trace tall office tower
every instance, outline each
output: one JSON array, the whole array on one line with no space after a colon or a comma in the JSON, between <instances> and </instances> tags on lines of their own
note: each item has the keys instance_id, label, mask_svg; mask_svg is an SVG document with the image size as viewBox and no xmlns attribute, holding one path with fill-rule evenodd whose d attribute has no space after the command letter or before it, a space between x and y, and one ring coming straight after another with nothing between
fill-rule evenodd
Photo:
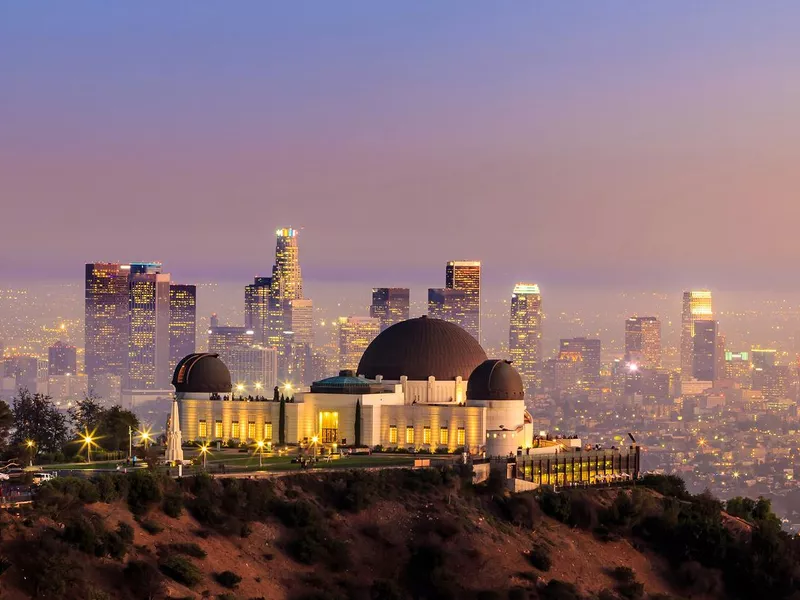
<instances>
[{"instance_id":1,"label":"tall office tower","mask_svg":"<svg viewBox=\"0 0 800 600\"><path fill-rule=\"evenodd\" d=\"M765 399L774 401L784 399L788 397L791 384L791 368L787 365L774 365L764 369L763 374L763 384L761 388L762 393Z\"/></svg>"},{"instance_id":2,"label":"tall office tower","mask_svg":"<svg viewBox=\"0 0 800 600\"><path fill-rule=\"evenodd\" d=\"M253 347L255 340L254 331L243 327L219 326L209 327L208 334L208 352L218 354L224 363L229 362L231 351L236 348L243 348Z\"/></svg>"},{"instance_id":3,"label":"tall office tower","mask_svg":"<svg viewBox=\"0 0 800 600\"><path fill-rule=\"evenodd\" d=\"M255 277L254 283L245 287L245 328L255 331L255 339L258 344L265 344L268 336L269 310L269 304L271 281L271 277Z\"/></svg>"},{"instance_id":4,"label":"tall office tower","mask_svg":"<svg viewBox=\"0 0 800 600\"><path fill-rule=\"evenodd\" d=\"M127 375L124 387L129 390L164 390L170 387L170 275L161 273L161 263L139 263L131 265L129 284L129 322Z\"/></svg>"},{"instance_id":5,"label":"tall office tower","mask_svg":"<svg viewBox=\"0 0 800 600\"><path fill-rule=\"evenodd\" d=\"M33 356L25 355L14 355L3 358L3 376L13 381L13 391L15 392L19 389L26 389L33 393L44 391L44 386L39 383L46 383L46 372L41 377L40 370L39 359Z\"/></svg>"},{"instance_id":6,"label":"tall office tower","mask_svg":"<svg viewBox=\"0 0 800 600\"><path fill-rule=\"evenodd\" d=\"M170 316L169 329L170 339L169 343L170 349L170 365L169 372L173 373L178 362L186 356L196 351L196 285L170 284Z\"/></svg>"},{"instance_id":7,"label":"tall office tower","mask_svg":"<svg viewBox=\"0 0 800 600\"><path fill-rule=\"evenodd\" d=\"M642 368L659 368L661 364L661 323L657 317L629 317L625 323L625 362L633 363Z\"/></svg>"},{"instance_id":8,"label":"tall office tower","mask_svg":"<svg viewBox=\"0 0 800 600\"><path fill-rule=\"evenodd\" d=\"M90 390L95 390L102 376L111 376L120 379L124 376L127 364L129 323L129 286L130 266L117 263L90 263L85 265L85 367Z\"/></svg>"},{"instance_id":9,"label":"tall office tower","mask_svg":"<svg viewBox=\"0 0 800 600\"><path fill-rule=\"evenodd\" d=\"M542 302L538 284L517 283L513 290L511 301L509 337L509 354L514 365L522 377L529 394L534 393L540 389L542 382Z\"/></svg>"},{"instance_id":10,"label":"tall office tower","mask_svg":"<svg viewBox=\"0 0 800 600\"><path fill-rule=\"evenodd\" d=\"M707 290L698 290L683 292L681 340L681 379L687 379L692 376L694 365L694 346L695 324L696 320L708 320L713 319L712 299L711 292Z\"/></svg>"},{"instance_id":11,"label":"tall office tower","mask_svg":"<svg viewBox=\"0 0 800 600\"><path fill-rule=\"evenodd\" d=\"M715 320L709 319L699 319L694 321L693 352L693 365L692 376L696 379L703 381L714 381L717 377L718 362L716 357L718 346L717 338L718 332L718 324Z\"/></svg>"},{"instance_id":12,"label":"tall office tower","mask_svg":"<svg viewBox=\"0 0 800 600\"><path fill-rule=\"evenodd\" d=\"M276 231L277 237L275 258L270 285L268 314L267 345L278 349L278 369L280 378L285 378L292 367L291 363L293 359L290 350L295 342L295 336L286 333L293 331L292 314L292 300L303 300L303 289L298 250L298 231L291 228L283 228Z\"/></svg>"},{"instance_id":13,"label":"tall office tower","mask_svg":"<svg viewBox=\"0 0 800 600\"><path fill-rule=\"evenodd\" d=\"M445 288L465 291L465 296L463 302L456 312L459 320L458 324L481 342L481 263L477 261L449 261L446 266L446 277Z\"/></svg>"},{"instance_id":14,"label":"tall office tower","mask_svg":"<svg viewBox=\"0 0 800 600\"><path fill-rule=\"evenodd\" d=\"M463 326L465 320L464 307L467 303L467 292L463 290L458 290L443 288L429 288L428 293L428 317L440 319Z\"/></svg>"},{"instance_id":15,"label":"tall office tower","mask_svg":"<svg viewBox=\"0 0 800 600\"><path fill-rule=\"evenodd\" d=\"M277 349L260 346L252 346L250 347L234 347L228 350L226 354L227 361L223 360L231 373L231 378L237 393L250 396L263 396L272 397L273 389L278 382L277 373Z\"/></svg>"},{"instance_id":16,"label":"tall office tower","mask_svg":"<svg viewBox=\"0 0 800 600\"><path fill-rule=\"evenodd\" d=\"M583 384L591 386L598 384L600 379L602 345L600 339L590 339L583 337L577 338L561 339L560 344L559 357L568 356L575 354L580 355L580 378Z\"/></svg>"},{"instance_id":17,"label":"tall office tower","mask_svg":"<svg viewBox=\"0 0 800 600\"><path fill-rule=\"evenodd\" d=\"M763 369L775 366L776 364L777 350L773 349L752 348L750 353L752 364L754 369Z\"/></svg>"},{"instance_id":18,"label":"tall office tower","mask_svg":"<svg viewBox=\"0 0 800 600\"><path fill-rule=\"evenodd\" d=\"M48 350L48 376L73 375L77 375L77 367L76 348L62 341L56 341Z\"/></svg>"},{"instance_id":19,"label":"tall office tower","mask_svg":"<svg viewBox=\"0 0 800 600\"><path fill-rule=\"evenodd\" d=\"M369 317L361 317L352 316L339 318L339 368L356 370L362 355L367 347L380 332L380 320Z\"/></svg>"},{"instance_id":20,"label":"tall office tower","mask_svg":"<svg viewBox=\"0 0 800 600\"><path fill-rule=\"evenodd\" d=\"M734 380L741 388L748 389L751 387L752 383L750 355L748 351L739 352L725 351L725 379Z\"/></svg>"},{"instance_id":21,"label":"tall office tower","mask_svg":"<svg viewBox=\"0 0 800 600\"><path fill-rule=\"evenodd\" d=\"M370 317L380 319L380 324L381 332L393 325L401 321L408 320L410 312L410 290L407 288L372 288L372 303L370 309Z\"/></svg>"}]
</instances>

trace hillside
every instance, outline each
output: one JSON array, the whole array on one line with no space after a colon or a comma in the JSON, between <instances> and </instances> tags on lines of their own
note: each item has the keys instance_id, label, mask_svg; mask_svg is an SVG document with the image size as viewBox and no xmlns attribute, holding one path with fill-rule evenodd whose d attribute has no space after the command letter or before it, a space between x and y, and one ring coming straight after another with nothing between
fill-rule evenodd
<instances>
[{"instance_id":1,"label":"hillside","mask_svg":"<svg viewBox=\"0 0 800 600\"><path fill-rule=\"evenodd\" d=\"M278 599L523 598L718 598L743 596L741 588L732 593L724 572L694 555L689 543L678 561L665 546L669 541L660 532L655 543L642 525L649 519L673 518L676 504L694 510L695 500L676 498L684 492L668 488L669 479L651 482L653 488L589 490L559 494L550 492L509 496L494 481L476 488L454 471L389 470L376 473L357 472L293 475L267 480L191 478L178 484L145 471L126 476L105 476L93 482L65 479L45 486L35 509L16 515L3 514L1 598L171 598ZM714 546L721 535L752 544L752 524L723 514L718 507L708 522L719 522L724 533L702 524L709 538L698 543ZM703 510L711 509L708 498L699 500Z\"/></svg>"}]
</instances>

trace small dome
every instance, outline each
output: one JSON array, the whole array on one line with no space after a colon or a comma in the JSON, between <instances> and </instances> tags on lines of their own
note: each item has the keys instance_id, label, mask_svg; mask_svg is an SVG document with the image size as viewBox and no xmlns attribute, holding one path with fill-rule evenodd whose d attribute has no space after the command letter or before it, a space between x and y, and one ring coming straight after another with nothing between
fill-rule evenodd
<instances>
[{"instance_id":1,"label":"small dome","mask_svg":"<svg viewBox=\"0 0 800 600\"><path fill-rule=\"evenodd\" d=\"M352 370L341 370L338 376L328 378L313 382L310 387L311 393L344 394L359 394L378 393L384 391L384 386L374 380L370 380L356 376Z\"/></svg>"},{"instance_id":2,"label":"small dome","mask_svg":"<svg viewBox=\"0 0 800 600\"><path fill-rule=\"evenodd\" d=\"M483 362L473 371L469 378L467 388L467 400L524 400L524 388L521 376L508 360L489 359Z\"/></svg>"},{"instance_id":3,"label":"small dome","mask_svg":"<svg viewBox=\"0 0 800 600\"><path fill-rule=\"evenodd\" d=\"M388 328L376 337L365 350L358 367L357 374L373 379L380 375L386 380L395 381L406 375L409 380L426 380L432 375L438 380L453 380L457 377L467 378L474 368L486 359L486 354L474 337L458 325L442 320L423 316L398 323Z\"/></svg>"},{"instance_id":4,"label":"small dome","mask_svg":"<svg viewBox=\"0 0 800 600\"><path fill-rule=\"evenodd\" d=\"M194 353L183 358L177 365L173 375L172 384L175 388L177 393L212 393L229 394L232 389L232 382L230 373L227 367L217 354L203 353Z\"/></svg>"}]
</instances>

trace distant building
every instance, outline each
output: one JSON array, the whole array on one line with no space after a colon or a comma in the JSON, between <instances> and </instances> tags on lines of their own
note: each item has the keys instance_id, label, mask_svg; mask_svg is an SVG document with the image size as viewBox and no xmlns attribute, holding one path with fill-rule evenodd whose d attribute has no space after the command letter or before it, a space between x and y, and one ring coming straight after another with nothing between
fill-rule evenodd
<instances>
[{"instance_id":1,"label":"distant building","mask_svg":"<svg viewBox=\"0 0 800 600\"><path fill-rule=\"evenodd\" d=\"M694 351L695 321L700 320L709 320L713 319L712 299L711 292L707 290L698 290L694 291L685 291L683 295L681 331L681 377L686 379L692 376L694 368Z\"/></svg>"},{"instance_id":2,"label":"distant building","mask_svg":"<svg viewBox=\"0 0 800 600\"><path fill-rule=\"evenodd\" d=\"M480 343L481 339L481 263L477 261L449 261L446 266L446 277L445 288L455 290L460 290L465 292L462 302L456 313L460 321L456 323L466 330Z\"/></svg>"},{"instance_id":3,"label":"distant building","mask_svg":"<svg viewBox=\"0 0 800 600\"><path fill-rule=\"evenodd\" d=\"M407 288L372 288L372 303L370 309L370 317L379 319L381 332L393 325L401 321L408 320L410 313L410 290Z\"/></svg>"},{"instance_id":4,"label":"distant building","mask_svg":"<svg viewBox=\"0 0 800 600\"><path fill-rule=\"evenodd\" d=\"M96 387L100 376L109 375L120 378L125 376L128 359L129 311L129 286L130 266L117 263L90 263L85 265L85 367L90 390Z\"/></svg>"},{"instance_id":5,"label":"distant building","mask_svg":"<svg viewBox=\"0 0 800 600\"><path fill-rule=\"evenodd\" d=\"M123 388L130 390L162 390L168 388L170 379L170 276L161 272L161 265L157 263L140 263L131 265L129 284L129 322L127 376Z\"/></svg>"},{"instance_id":6,"label":"distant building","mask_svg":"<svg viewBox=\"0 0 800 600\"><path fill-rule=\"evenodd\" d=\"M272 277L255 277L254 283L245 287L245 328L253 330L256 343L265 344L268 338L269 324L269 302Z\"/></svg>"},{"instance_id":7,"label":"distant building","mask_svg":"<svg viewBox=\"0 0 800 600\"><path fill-rule=\"evenodd\" d=\"M62 341L56 341L48 350L48 376L64 376L69 375L73 376L77 374L77 357L76 348Z\"/></svg>"},{"instance_id":8,"label":"distant building","mask_svg":"<svg viewBox=\"0 0 800 600\"><path fill-rule=\"evenodd\" d=\"M774 401L783 400L789 397L789 393L792 380L790 367L786 365L774 365L764 369L763 383L761 390L765 399L769 401Z\"/></svg>"},{"instance_id":9,"label":"distant building","mask_svg":"<svg viewBox=\"0 0 800 600\"><path fill-rule=\"evenodd\" d=\"M522 377L528 394L538 391L541 386L542 350L542 322L543 316L541 294L537 284L517 283L514 288L511 299L509 337L509 354L513 364Z\"/></svg>"},{"instance_id":10,"label":"distant building","mask_svg":"<svg viewBox=\"0 0 800 600\"><path fill-rule=\"evenodd\" d=\"M41 392L46 394L47 371L45 366L44 370L40 372L41 365L39 360L36 356L20 355L14 355L3 358L3 374L5 379L8 380L6 385L13 394L20 389L26 389L33 393Z\"/></svg>"},{"instance_id":11,"label":"distant building","mask_svg":"<svg viewBox=\"0 0 800 600\"><path fill-rule=\"evenodd\" d=\"M763 369L777 365L776 357L777 355L777 350L773 349L751 348L750 357L754 369Z\"/></svg>"},{"instance_id":12,"label":"distant building","mask_svg":"<svg viewBox=\"0 0 800 600\"><path fill-rule=\"evenodd\" d=\"M218 354L223 361L229 363L232 350L240 348L248 348L255 345L255 336L254 331L245 327L221 326L211 327L208 331L208 352L214 354Z\"/></svg>"},{"instance_id":13,"label":"distant building","mask_svg":"<svg viewBox=\"0 0 800 600\"><path fill-rule=\"evenodd\" d=\"M692 374L695 379L702 381L714 381L718 379L718 362L717 358L718 346L717 338L718 332L718 322L710 319L706 320L694 320L693 369Z\"/></svg>"},{"instance_id":14,"label":"distant building","mask_svg":"<svg viewBox=\"0 0 800 600\"><path fill-rule=\"evenodd\" d=\"M277 349L260 346L236 347L228 350L226 364L229 368L233 384L238 393L251 396L272 396L273 388L278 384L277 371Z\"/></svg>"},{"instance_id":15,"label":"distant building","mask_svg":"<svg viewBox=\"0 0 800 600\"><path fill-rule=\"evenodd\" d=\"M170 287L170 319L169 324L170 372L174 371L175 365L185 356L196 351L196 285L173 284Z\"/></svg>"},{"instance_id":16,"label":"distant building","mask_svg":"<svg viewBox=\"0 0 800 600\"><path fill-rule=\"evenodd\" d=\"M600 339L592 339L581 337L576 338L562 339L560 341L559 357L566 356L576 353L580 356L580 379L584 386L596 386L599 382L602 363L601 359L602 347Z\"/></svg>"},{"instance_id":17,"label":"distant building","mask_svg":"<svg viewBox=\"0 0 800 600\"><path fill-rule=\"evenodd\" d=\"M752 367L750 360L750 353L746 351L739 352L725 351L725 378L733 381L741 387L745 389L750 389L752 385L752 377L751 373Z\"/></svg>"},{"instance_id":18,"label":"distant building","mask_svg":"<svg viewBox=\"0 0 800 600\"><path fill-rule=\"evenodd\" d=\"M340 318L338 325L339 355L339 368L343 370L347 369L355 371L364 352L369 344L380 334L380 320L369 317L350 316L345 318Z\"/></svg>"},{"instance_id":19,"label":"distant building","mask_svg":"<svg viewBox=\"0 0 800 600\"><path fill-rule=\"evenodd\" d=\"M637 317L626 318L625 327L625 362L633 363L642 368L659 368L661 364L661 323L657 317Z\"/></svg>"},{"instance_id":20,"label":"distant building","mask_svg":"<svg viewBox=\"0 0 800 600\"><path fill-rule=\"evenodd\" d=\"M430 288L428 291L428 317L439 319L456 324L460 326L466 320L464 309L468 304L468 296L466 291L443 288Z\"/></svg>"}]
</instances>

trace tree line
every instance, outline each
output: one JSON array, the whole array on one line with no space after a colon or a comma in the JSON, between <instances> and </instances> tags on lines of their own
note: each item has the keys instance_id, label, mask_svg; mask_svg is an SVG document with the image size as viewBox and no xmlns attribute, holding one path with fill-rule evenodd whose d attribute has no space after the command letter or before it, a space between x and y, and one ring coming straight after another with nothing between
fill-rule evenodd
<instances>
[{"instance_id":1,"label":"tree line","mask_svg":"<svg viewBox=\"0 0 800 600\"><path fill-rule=\"evenodd\" d=\"M32 454L53 460L59 455L66 457L77 455L84 435L90 435L99 447L107 451L115 451L128 449L129 429L137 430L140 424L136 415L118 405L105 406L98 397L90 393L76 403L66 411L59 409L47 394L31 393L27 388L18 390L10 405L0 399L0 454L6 459Z\"/></svg>"}]
</instances>

